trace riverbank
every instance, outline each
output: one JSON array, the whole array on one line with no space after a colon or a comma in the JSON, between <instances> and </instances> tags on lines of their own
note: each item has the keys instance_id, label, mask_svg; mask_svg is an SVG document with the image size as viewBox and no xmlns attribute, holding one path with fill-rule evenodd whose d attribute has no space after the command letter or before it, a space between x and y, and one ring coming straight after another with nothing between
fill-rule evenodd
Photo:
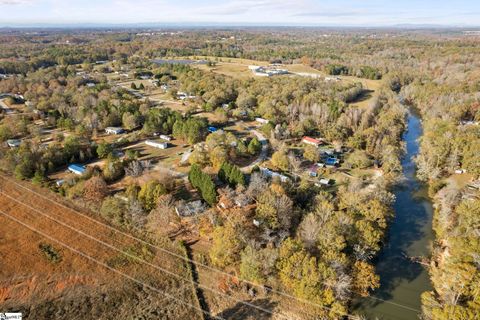
<instances>
[{"instance_id":1,"label":"riverbank","mask_svg":"<svg viewBox=\"0 0 480 320\"><path fill-rule=\"evenodd\" d=\"M371 318L402 320L416 319L421 311L421 295L424 291L428 291L432 288L430 282L428 272L421 264L412 261L407 257L429 256L433 239L432 224L432 218L433 208L427 192L428 186L417 179L414 158L419 152L418 138L423 134L422 126L419 116L414 112L410 112L408 116L408 128L404 135L404 140L406 144L406 154L402 162L403 171L405 178L405 182L395 190L396 201L394 205L395 217L391 222L385 245L378 257L376 267L377 273L380 277L380 287L371 297L360 299L354 303L354 312Z\"/></svg>"}]
</instances>

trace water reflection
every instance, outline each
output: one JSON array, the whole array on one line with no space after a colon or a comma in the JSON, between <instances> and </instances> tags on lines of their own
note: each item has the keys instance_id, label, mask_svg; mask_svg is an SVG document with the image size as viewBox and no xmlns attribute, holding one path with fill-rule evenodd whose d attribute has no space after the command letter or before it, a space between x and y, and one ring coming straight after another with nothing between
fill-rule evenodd
<instances>
[{"instance_id":1,"label":"water reflection","mask_svg":"<svg viewBox=\"0 0 480 320\"><path fill-rule=\"evenodd\" d=\"M385 246L376 261L377 271L381 278L381 287L374 293L374 299L370 298L362 299L354 303L354 312L365 315L370 319L393 319L404 320L417 319L421 305L420 300L421 293L431 289L429 278L424 267L407 259L406 256L428 256L430 242L432 238L431 222L432 218L432 204L426 196L426 186L415 178L415 165L413 159L419 150L418 139L422 133L421 123L417 115L410 114L408 120L408 130L404 136L408 153L402 163L406 179L404 184L396 190L395 216L390 226Z\"/></svg>"}]
</instances>

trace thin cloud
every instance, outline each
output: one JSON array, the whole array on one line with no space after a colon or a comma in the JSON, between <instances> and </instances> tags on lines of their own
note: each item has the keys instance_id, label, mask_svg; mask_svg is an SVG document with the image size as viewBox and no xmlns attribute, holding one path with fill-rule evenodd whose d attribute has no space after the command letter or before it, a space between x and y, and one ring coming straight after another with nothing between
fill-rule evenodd
<instances>
[{"instance_id":1,"label":"thin cloud","mask_svg":"<svg viewBox=\"0 0 480 320\"><path fill-rule=\"evenodd\" d=\"M294 10L300 6L302 6L302 1L289 0L280 2L275 0L243 0L245 1L234 0L220 5L210 6L205 7L195 10L199 13L209 15L239 15L248 13L253 12L264 12L266 15L270 12L276 12L283 11Z\"/></svg>"},{"instance_id":2,"label":"thin cloud","mask_svg":"<svg viewBox=\"0 0 480 320\"><path fill-rule=\"evenodd\" d=\"M339 11L324 10L320 11L312 11L300 12L289 15L292 17L344 17L353 16L361 14L363 14L364 13L359 10L354 10L348 11L350 10Z\"/></svg>"},{"instance_id":3,"label":"thin cloud","mask_svg":"<svg viewBox=\"0 0 480 320\"><path fill-rule=\"evenodd\" d=\"M29 4L35 2L32 0L0 0L0 5L20 5Z\"/></svg>"}]
</instances>

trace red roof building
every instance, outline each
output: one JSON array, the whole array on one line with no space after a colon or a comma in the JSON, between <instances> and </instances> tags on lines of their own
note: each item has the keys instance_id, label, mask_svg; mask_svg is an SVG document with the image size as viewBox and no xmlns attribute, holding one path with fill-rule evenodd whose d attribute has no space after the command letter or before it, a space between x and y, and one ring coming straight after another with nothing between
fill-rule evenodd
<instances>
[{"instance_id":1,"label":"red roof building","mask_svg":"<svg viewBox=\"0 0 480 320\"><path fill-rule=\"evenodd\" d=\"M323 144L324 143L320 140L309 137L303 137L302 140L303 143L311 145L317 146L317 147Z\"/></svg>"}]
</instances>

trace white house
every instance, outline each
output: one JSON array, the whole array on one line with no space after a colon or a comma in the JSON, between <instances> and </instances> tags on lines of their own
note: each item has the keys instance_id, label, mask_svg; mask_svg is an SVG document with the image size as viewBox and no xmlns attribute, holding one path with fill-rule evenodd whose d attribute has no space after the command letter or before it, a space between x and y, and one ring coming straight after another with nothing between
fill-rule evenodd
<instances>
[{"instance_id":1,"label":"white house","mask_svg":"<svg viewBox=\"0 0 480 320\"><path fill-rule=\"evenodd\" d=\"M281 182L286 182L290 180L287 176L281 174L270 170L267 168L260 168L260 172L264 177L271 178L279 178Z\"/></svg>"},{"instance_id":2,"label":"white house","mask_svg":"<svg viewBox=\"0 0 480 320\"><path fill-rule=\"evenodd\" d=\"M320 185L324 185L326 186L331 185L333 181L330 179L329 179L323 178L325 179L320 179L319 182Z\"/></svg>"},{"instance_id":3,"label":"white house","mask_svg":"<svg viewBox=\"0 0 480 320\"><path fill-rule=\"evenodd\" d=\"M105 130L106 133L108 134L112 134L116 135L120 134L124 132L124 129L119 127L107 127Z\"/></svg>"},{"instance_id":4,"label":"white house","mask_svg":"<svg viewBox=\"0 0 480 320\"><path fill-rule=\"evenodd\" d=\"M269 120L261 118L256 118L255 121L263 124L268 124L269 122Z\"/></svg>"},{"instance_id":5,"label":"white house","mask_svg":"<svg viewBox=\"0 0 480 320\"><path fill-rule=\"evenodd\" d=\"M151 140L146 140L145 143L147 145L156 148L163 149L167 149L168 147L168 143L166 142L158 142Z\"/></svg>"}]
</instances>

